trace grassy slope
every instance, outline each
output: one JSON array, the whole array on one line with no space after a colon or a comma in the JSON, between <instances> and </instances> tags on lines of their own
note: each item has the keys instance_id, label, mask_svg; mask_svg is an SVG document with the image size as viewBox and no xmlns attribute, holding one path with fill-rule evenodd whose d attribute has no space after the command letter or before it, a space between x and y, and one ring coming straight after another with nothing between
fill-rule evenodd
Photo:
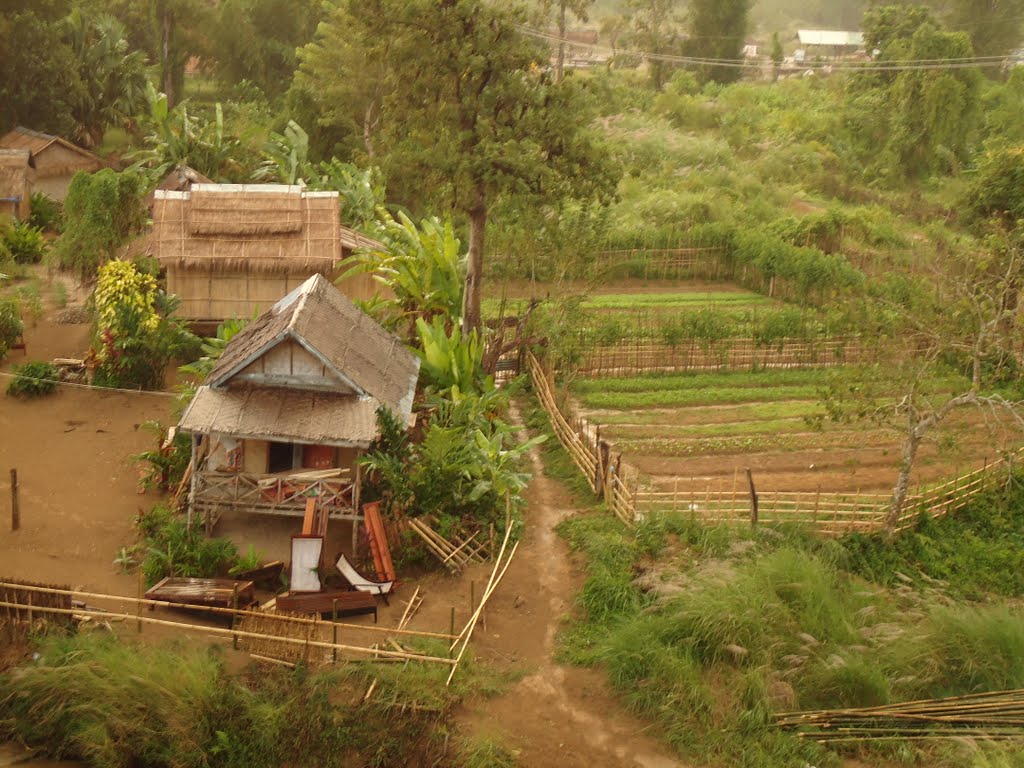
<instances>
[{"instance_id":1,"label":"grassy slope","mask_svg":"<svg viewBox=\"0 0 1024 768\"><path fill-rule=\"evenodd\" d=\"M628 709L657 723L660 732L685 758L722 766L839 765L838 756L779 732L769 725L771 712L803 707L859 706L913 698L1024 686L1024 619L989 592L994 584L1002 594L1021 594L1024 582L999 577L1007 569L1023 573L1021 527L1024 522L1024 491L1005 498L984 498L957 519L926 525L893 548L878 539L855 538L839 542L822 542L794 530L737 531L696 526L681 517L650 518L631 533L603 511L586 512L568 521L561 529L573 548L586 556L589 574L578 600L579 618L561 639L561 657L572 663L602 666ZM1024 755L970 745L918 749L907 745L867 750L866 763L896 756L938 766L1017 765ZM549 473L580 483L552 439L544 451ZM960 605L950 598L967 595L987 598L985 603ZM543 417L534 412L530 426L545 428Z\"/></svg>"}]
</instances>

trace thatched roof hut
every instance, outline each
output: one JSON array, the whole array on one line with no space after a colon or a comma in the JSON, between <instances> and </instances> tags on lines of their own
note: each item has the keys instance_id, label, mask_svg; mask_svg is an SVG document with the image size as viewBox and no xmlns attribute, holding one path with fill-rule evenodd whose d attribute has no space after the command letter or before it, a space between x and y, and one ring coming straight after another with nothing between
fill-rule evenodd
<instances>
[{"instance_id":1,"label":"thatched roof hut","mask_svg":"<svg viewBox=\"0 0 1024 768\"><path fill-rule=\"evenodd\" d=\"M30 213L30 197L32 193L35 179L35 171L32 166L30 152L26 150L0 150L0 216L12 216L22 220L27 219Z\"/></svg>"},{"instance_id":2,"label":"thatched roof hut","mask_svg":"<svg viewBox=\"0 0 1024 768\"><path fill-rule=\"evenodd\" d=\"M241 438L259 438L367 448L376 436L376 410L383 405L405 422L410 418L420 361L396 338L359 309L320 274L312 276L241 331L229 344L181 419L180 427L193 432L226 434Z\"/></svg>"},{"instance_id":3,"label":"thatched roof hut","mask_svg":"<svg viewBox=\"0 0 1024 768\"><path fill-rule=\"evenodd\" d=\"M36 191L42 192L55 200L63 201L74 175L80 171L91 173L106 167L105 162L95 155L60 137L42 133L18 126L0 138L0 149L28 150L33 164L36 170Z\"/></svg>"},{"instance_id":4,"label":"thatched roof hut","mask_svg":"<svg viewBox=\"0 0 1024 768\"><path fill-rule=\"evenodd\" d=\"M195 183L188 191L156 190L153 203L153 229L150 239L152 253L167 272L167 289L181 298L180 316L193 321L218 321L232 317L250 317L272 305L280 296L293 290L313 273L335 279L341 271L338 264L357 247L384 247L339 225L339 195L335 192L308 191L298 186L261 184L241 185ZM338 286L351 298L369 298L377 291L371 277L365 275Z\"/></svg>"},{"instance_id":5,"label":"thatched roof hut","mask_svg":"<svg viewBox=\"0 0 1024 768\"><path fill-rule=\"evenodd\" d=\"M406 424L410 419L420 362L402 343L361 311L320 274L313 275L231 339L216 365L185 411L178 427L193 435L192 483L190 493L190 512L216 514L227 508L301 516L308 497L315 496L323 503L340 498L338 516L358 524L359 457L378 436L377 409L385 407Z\"/></svg>"}]
</instances>

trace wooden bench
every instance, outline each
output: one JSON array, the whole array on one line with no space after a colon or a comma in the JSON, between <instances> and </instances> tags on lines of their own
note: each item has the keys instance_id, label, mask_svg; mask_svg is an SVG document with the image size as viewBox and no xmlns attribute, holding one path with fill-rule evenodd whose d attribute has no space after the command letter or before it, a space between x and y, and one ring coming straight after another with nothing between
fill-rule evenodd
<instances>
[{"instance_id":1,"label":"wooden bench","mask_svg":"<svg viewBox=\"0 0 1024 768\"><path fill-rule=\"evenodd\" d=\"M338 614L364 614L373 613L375 624L378 618L376 597L368 593L356 591L332 591L328 592L291 594L279 596L276 601L277 611L306 614L319 614L326 617L332 616L336 600Z\"/></svg>"}]
</instances>

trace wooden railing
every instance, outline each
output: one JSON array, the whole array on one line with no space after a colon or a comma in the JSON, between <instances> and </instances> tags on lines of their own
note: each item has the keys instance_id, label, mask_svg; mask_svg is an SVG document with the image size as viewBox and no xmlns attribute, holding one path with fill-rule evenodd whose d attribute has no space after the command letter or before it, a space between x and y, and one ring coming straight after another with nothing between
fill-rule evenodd
<instances>
[{"instance_id":1,"label":"wooden railing","mask_svg":"<svg viewBox=\"0 0 1024 768\"><path fill-rule=\"evenodd\" d=\"M534 389L558 439L595 492L619 519L631 526L653 514L670 512L684 515L707 525L746 523L805 525L825 536L838 536L852 533L872 533L884 530L892 505L892 494L769 491L756 493L734 481L731 488L709 486L703 489L687 487L664 490L640 485L639 472L620 457L613 459L608 444L601 440L599 427L580 419L568 420L558 407L550 374L531 352L526 357ZM1024 455L1023 449L944 483L908 496L896 524L897 532L912 528L923 513L937 519L961 509L974 497L997 484Z\"/></svg>"},{"instance_id":2,"label":"wooden railing","mask_svg":"<svg viewBox=\"0 0 1024 768\"><path fill-rule=\"evenodd\" d=\"M346 470L340 477L311 479L300 475L270 475L209 471L202 471L196 474L192 503L192 513L207 513L226 508L238 508L248 512L294 516L303 516L307 499L315 497L331 518L349 518L356 513L355 485Z\"/></svg>"}]
</instances>

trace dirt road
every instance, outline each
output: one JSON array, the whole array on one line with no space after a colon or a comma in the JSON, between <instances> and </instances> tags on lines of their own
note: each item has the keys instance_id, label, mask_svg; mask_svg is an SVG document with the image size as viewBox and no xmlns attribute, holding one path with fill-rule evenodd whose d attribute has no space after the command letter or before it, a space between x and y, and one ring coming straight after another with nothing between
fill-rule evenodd
<instances>
[{"instance_id":1,"label":"dirt road","mask_svg":"<svg viewBox=\"0 0 1024 768\"><path fill-rule=\"evenodd\" d=\"M571 497L561 484L545 476L537 450L533 451L533 480L527 492L526 532L516 557L489 605L486 630L479 627L472 643L478 658L504 669L525 668L530 672L501 697L467 702L458 714L459 722L470 734L493 737L518 753L520 765L533 767L554 766L561 768L680 768L684 765L668 755L668 749L644 732L651 726L628 716L608 690L602 671L563 666L553 660L557 633L570 612L583 580L581 563L575 562L554 528L576 511Z\"/></svg>"}]
</instances>

